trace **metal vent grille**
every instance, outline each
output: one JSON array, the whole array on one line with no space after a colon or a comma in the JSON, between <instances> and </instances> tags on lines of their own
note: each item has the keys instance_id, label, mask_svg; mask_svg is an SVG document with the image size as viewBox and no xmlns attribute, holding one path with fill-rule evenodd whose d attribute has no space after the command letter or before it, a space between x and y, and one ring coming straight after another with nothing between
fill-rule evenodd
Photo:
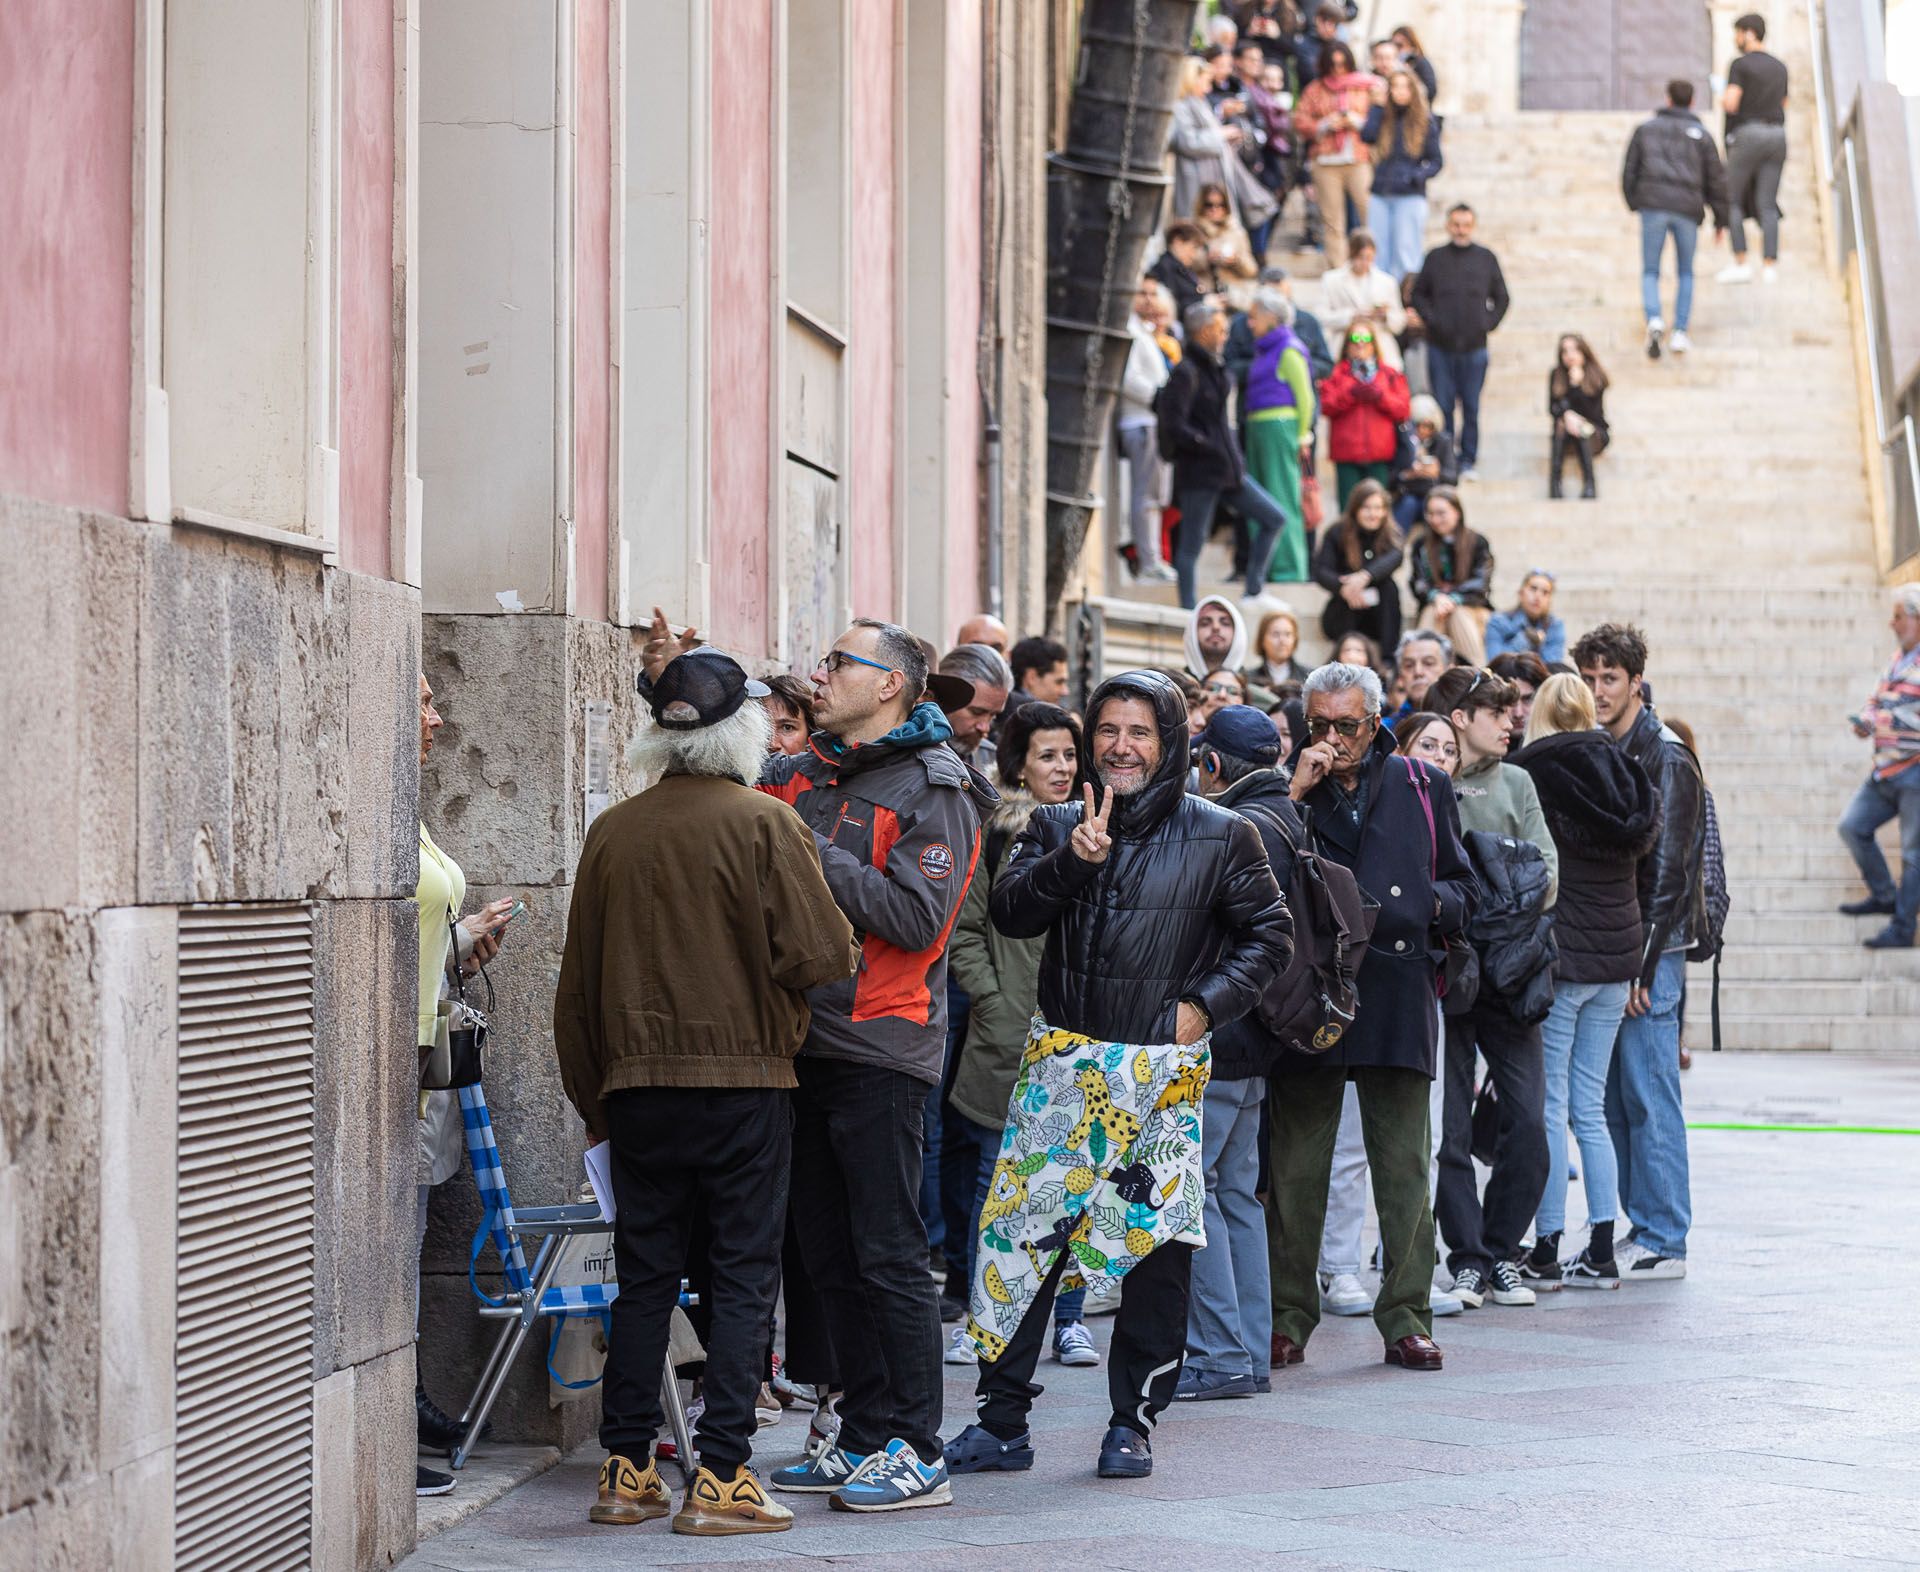
<instances>
[{"instance_id":1,"label":"metal vent grille","mask_svg":"<svg viewBox=\"0 0 1920 1572\"><path fill-rule=\"evenodd\" d=\"M179 919L179 1088L176 1381L175 1563L179 1570L299 1568L308 1564L311 1545L314 1216L313 960L311 910L305 906L224 905L182 909Z\"/></svg>"}]
</instances>

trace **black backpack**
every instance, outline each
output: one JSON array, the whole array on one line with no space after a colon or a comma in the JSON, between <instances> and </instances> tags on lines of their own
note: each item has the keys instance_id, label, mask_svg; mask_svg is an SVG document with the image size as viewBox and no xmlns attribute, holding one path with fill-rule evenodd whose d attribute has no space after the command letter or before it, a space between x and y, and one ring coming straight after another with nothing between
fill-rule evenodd
<instances>
[{"instance_id":1,"label":"black backpack","mask_svg":"<svg viewBox=\"0 0 1920 1572\"><path fill-rule=\"evenodd\" d=\"M1716 1052L1722 1047L1719 993L1719 965L1724 946L1724 930L1731 903L1723 847L1714 799L1702 779L1704 827L1701 879L1707 929L1688 951L1688 959L1697 962L1712 961L1711 1012L1712 1046Z\"/></svg>"},{"instance_id":2,"label":"black backpack","mask_svg":"<svg viewBox=\"0 0 1920 1572\"><path fill-rule=\"evenodd\" d=\"M1263 1029L1292 1051L1321 1054L1337 1046L1354 1020L1357 1008L1357 975L1377 920L1380 904L1362 891L1350 870L1312 849L1310 824L1306 835L1297 840L1283 820L1254 803L1235 810L1263 826L1272 826L1293 850L1292 873L1285 895L1293 926L1293 951L1287 966L1270 981L1253 1012Z\"/></svg>"},{"instance_id":3,"label":"black backpack","mask_svg":"<svg viewBox=\"0 0 1920 1572\"><path fill-rule=\"evenodd\" d=\"M1164 382L1155 391L1151 406L1155 417L1156 449L1162 461L1171 464L1177 457L1175 434L1167 422L1160 418L1162 397L1168 384ZM1167 381L1171 381L1172 371Z\"/></svg>"}]
</instances>

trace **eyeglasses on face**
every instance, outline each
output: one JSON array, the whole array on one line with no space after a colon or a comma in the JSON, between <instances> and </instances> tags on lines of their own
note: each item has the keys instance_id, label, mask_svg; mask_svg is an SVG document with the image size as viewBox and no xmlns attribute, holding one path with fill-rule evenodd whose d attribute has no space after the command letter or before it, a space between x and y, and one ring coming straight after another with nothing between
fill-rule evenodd
<instances>
[{"instance_id":1,"label":"eyeglasses on face","mask_svg":"<svg viewBox=\"0 0 1920 1572\"><path fill-rule=\"evenodd\" d=\"M890 673L897 669L844 650L833 650L826 653L816 664L816 670L824 669L830 676L841 671L849 664L855 664Z\"/></svg>"},{"instance_id":2,"label":"eyeglasses on face","mask_svg":"<svg viewBox=\"0 0 1920 1572\"><path fill-rule=\"evenodd\" d=\"M1373 344L1375 335L1367 331L1358 331L1351 334L1348 342L1356 344Z\"/></svg>"},{"instance_id":3,"label":"eyeglasses on face","mask_svg":"<svg viewBox=\"0 0 1920 1572\"><path fill-rule=\"evenodd\" d=\"M1375 717L1369 716L1362 718L1349 718L1333 719L1325 717L1312 717L1307 720L1307 734L1312 739L1323 738L1330 731L1335 731L1342 737L1349 740L1357 738L1363 730L1374 723Z\"/></svg>"}]
</instances>

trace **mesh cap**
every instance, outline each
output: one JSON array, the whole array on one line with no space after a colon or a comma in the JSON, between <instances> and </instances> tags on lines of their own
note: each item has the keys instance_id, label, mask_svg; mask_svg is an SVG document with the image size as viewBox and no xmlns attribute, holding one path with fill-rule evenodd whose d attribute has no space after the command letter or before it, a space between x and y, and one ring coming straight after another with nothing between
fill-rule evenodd
<instances>
[{"instance_id":1,"label":"mesh cap","mask_svg":"<svg viewBox=\"0 0 1920 1572\"><path fill-rule=\"evenodd\" d=\"M746 699L766 698L771 691L766 685L748 677L739 664L719 651L703 647L674 658L653 684L650 706L656 723L667 729L690 730L715 724L736 713Z\"/></svg>"}]
</instances>

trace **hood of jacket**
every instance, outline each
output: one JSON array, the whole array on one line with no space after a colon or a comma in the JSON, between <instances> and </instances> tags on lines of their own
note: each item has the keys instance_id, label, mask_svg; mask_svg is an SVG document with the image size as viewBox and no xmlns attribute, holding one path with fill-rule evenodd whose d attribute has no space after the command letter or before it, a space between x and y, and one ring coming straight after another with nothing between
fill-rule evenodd
<instances>
[{"instance_id":1,"label":"hood of jacket","mask_svg":"<svg viewBox=\"0 0 1920 1572\"><path fill-rule=\"evenodd\" d=\"M1659 828L1659 795L1647 771L1600 730L1551 734L1526 746L1508 760L1532 776L1555 847L1565 854L1603 862L1637 861L1652 847Z\"/></svg>"},{"instance_id":2,"label":"hood of jacket","mask_svg":"<svg viewBox=\"0 0 1920 1572\"><path fill-rule=\"evenodd\" d=\"M994 835L1004 835L1010 841L1024 831L1039 805L1031 793L1023 787L1002 788L999 804L986 819L987 833Z\"/></svg>"},{"instance_id":3,"label":"hood of jacket","mask_svg":"<svg viewBox=\"0 0 1920 1572\"><path fill-rule=\"evenodd\" d=\"M1098 798L1106 788L1092 751L1092 732L1103 704L1112 697L1145 699L1153 708L1160 732L1161 758L1152 779L1139 793L1115 799L1108 827L1117 838L1140 839L1151 833L1175 808L1187 792L1191 764L1186 705L1180 690L1168 676L1151 670L1135 670L1107 679L1095 690L1086 708L1089 754L1085 772Z\"/></svg>"},{"instance_id":4,"label":"hood of jacket","mask_svg":"<svg viewBox=\"0 0 1920 1572\"><path fill-rule=\"evenodd\" d=\"M954 768L963 773L976 812L984 817L1000 802L1000 792L984 774L951 749L940 747L954 736L951 725L936 703L923 699L903 723L882 736L864 744L847 744L827 731L816 732L812 739L813 750L844 778L917 754L927 757L930 774L937 778Z\"/></svg>"},{"instance_id":5,"label":"hood of jacket","mask_svg":"<svg viewBox=\"0 0 1920 1572\"><path fill-rule=\"evenodd\" d=\"M1220 806L1237 810L1243 807L1268 802L1286 801L1291 809L1293 805L1289 793L1290 773L1281 766L1255 771L1235 782L1213 800Z\"/></svg>"},{"instance_id":6,"label":"hood of jacket","mask_svg":"<svg viewBox=\"0 0 1920 1572\"><path fill-rule=\"evenodd\" d=\"M1184 648L1188 672L1202 683L1213 669L1231 669L1237 672L1244 666L1248 644L1248 636L1243 617L1233 601L1219 596L1206 596L1199 600L1190 617L1184 640ZM1209 667L1199 649L1197 638L1197 625L1200 612L1210 605L1221 606L1228 612L1234 631L1231 645L1219 668Z\"/></svg>"}]
</instances>

